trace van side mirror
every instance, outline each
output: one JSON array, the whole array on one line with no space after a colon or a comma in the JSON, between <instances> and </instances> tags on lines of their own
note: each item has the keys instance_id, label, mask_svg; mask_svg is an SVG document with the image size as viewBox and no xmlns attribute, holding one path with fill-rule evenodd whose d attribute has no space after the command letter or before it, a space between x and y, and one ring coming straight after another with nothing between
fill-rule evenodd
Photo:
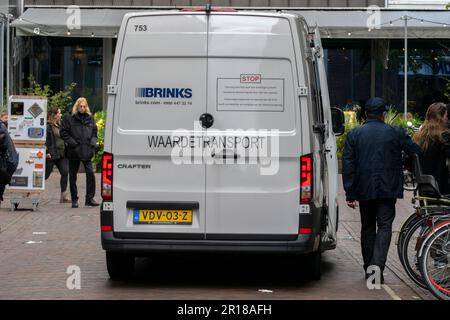
<instances>
[{"instance_id":1,"label":"van side mirror","mask_svg":"<svg viewBox=\"0 0 450 320\"><path fill-rule=\"evenodd\" d=\"M338 108L332 107L331 110L333 131L336 136L339 136L345 133L345 118L344 114L342 110Z\"/></svg>"}]
</instances>

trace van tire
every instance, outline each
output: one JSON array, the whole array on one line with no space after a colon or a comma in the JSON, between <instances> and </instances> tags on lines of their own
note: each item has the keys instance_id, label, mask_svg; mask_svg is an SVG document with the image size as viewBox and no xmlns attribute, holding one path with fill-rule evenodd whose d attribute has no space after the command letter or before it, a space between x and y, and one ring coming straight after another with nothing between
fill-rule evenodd
<instances>
[{"instance_id":1,"label":"van tire","mask_svg":"<svg viewBox=\"0 0 450 320\"><path fill-rule=\"evenodd\" d=\"M117 253L110 252L106 251L106 259L107 269L111 280L124 280L128 279L132 276L134 269L135 262L135 258L133 255Z\"/></svg>"},{"instance_id":2,"label":"van tire","mask_svg":"<svg viewBox=\"0 0 450 320\"><path fill-rule=\"evenodd\" d=\"M321 279L322 269L321 271L322 257L322 248L321 241L316 252L311 253L307 255L306 260L306 268L307 274L309 279L317 281Z\"/></svg>"}]
</instances>

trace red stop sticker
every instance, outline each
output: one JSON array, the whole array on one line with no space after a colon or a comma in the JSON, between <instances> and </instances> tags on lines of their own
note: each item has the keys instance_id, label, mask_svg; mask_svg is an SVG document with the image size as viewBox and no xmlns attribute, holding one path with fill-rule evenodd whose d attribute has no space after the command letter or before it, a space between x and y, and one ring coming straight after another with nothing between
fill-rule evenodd
<instances>
[{"instance_id":1,"label":"red stop sticker","mask_svg":"<svg viewBox=\"0 0 450 320\"><path fill-rule=\"evenodd\" d=\"M243 83L261 83L261 75L259 74L241 74L240 78L240 82Z\"/></svg>"}]
</instances>

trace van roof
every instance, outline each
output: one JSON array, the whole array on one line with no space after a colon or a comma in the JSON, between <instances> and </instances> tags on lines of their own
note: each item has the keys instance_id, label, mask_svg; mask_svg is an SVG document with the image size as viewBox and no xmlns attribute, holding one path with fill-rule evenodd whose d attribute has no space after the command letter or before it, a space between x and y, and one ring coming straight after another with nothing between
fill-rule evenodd
<instances>
[{"instance_id":1,"label":"van roof","mask_svg":"<svg viewBox=\"0 0 450 320\"><path fill-rule=\"evenodd\" d=\"M214 15L220 15L253 16L285 18L295 18L299 17L306 22L302 16L298 14L290 12L282 11L264 11L242 10L233 12L227 11L213 11L207 14ZM202 11L184 11L180 10L174 10L148 11L130 12L124 15L124 21L134 17L152 16L165 15L206 15L206 12Z\"/></svg>"},{"instance_id":2,"label":"van roof","mask_svg":"<svg viewBox=\"0 0 450 320\"><path fill-rule=\"evenodd\" d=\"M233 12L227 11L214 11L207 14L214 15L219 15L242 16L254 16L276 18L280 18L291 19L298 18L308 31L310 28L306 20L301 14L284 11L275 11L271 10L265 11L243 10ZM175 10L147 11L132 12L126 13L123 18L122 24L132 18L139 17L161 16L164 15L170 16L189 15L206 15L206 12L202 11L183 11L180 9Z\"/></svg>"}]
</instances>

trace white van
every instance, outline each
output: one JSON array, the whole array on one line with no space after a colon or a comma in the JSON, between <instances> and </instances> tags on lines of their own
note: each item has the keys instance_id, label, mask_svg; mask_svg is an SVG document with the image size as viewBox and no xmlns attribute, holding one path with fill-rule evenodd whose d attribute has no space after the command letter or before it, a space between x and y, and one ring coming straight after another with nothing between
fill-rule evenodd
<instances>
[{"instance_id":1,"label":"white van","mask_svg":"<svg viewBox=\"0 0 450 320\"><path fill-rule=\"evenodd\" d=\"M286 13L203 9L125 14L118 39L109 91L102 174L101 238L111 279L127 277L133 270L135 257L154 253L207 252L277 253L308 256L307 260L313 278L320 278L321 251L336 248L336 233L338 225L336 135L343 133L343 113L330 107L319 32L311 32L302 16Z\"/></svg>"}]
</instances>

